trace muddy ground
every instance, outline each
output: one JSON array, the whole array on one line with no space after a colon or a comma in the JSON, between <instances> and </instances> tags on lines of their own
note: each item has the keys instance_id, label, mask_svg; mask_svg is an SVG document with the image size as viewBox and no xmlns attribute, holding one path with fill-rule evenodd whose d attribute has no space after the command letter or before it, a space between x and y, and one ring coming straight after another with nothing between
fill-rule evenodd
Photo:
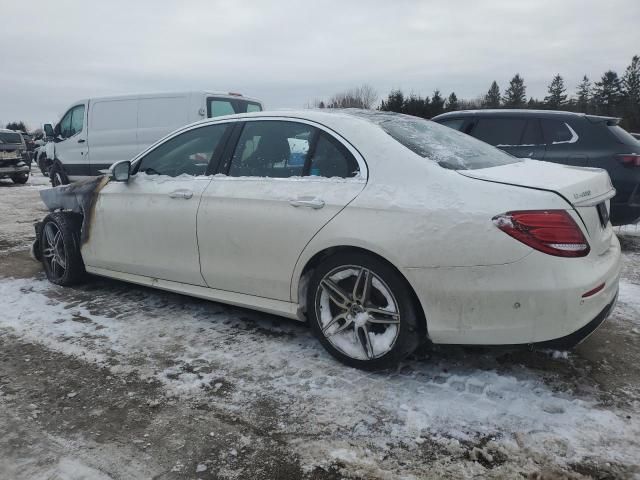
<instances>
[{"instance_id":1,"label":"muddy ground","mask_svg":"<svg viewBox=\"0 0 640 480\"><path fill-rule=\"evenodd\" d=\"M625 265L619 303L611 319L576 350L569 352L444 347L423 349L392 372L363 373L335 363L314 339L306 326L286 319L94 277L81 286L66 289L47 284L40 266L27 255L35 221L46 214L37 194L47 180L36 175L26 186L0 180L0 355L0 479L121 479L144 478L256 479L527 478L640 478L640 234L633 228L621 231Z\"/></svg>"}]
</instances>

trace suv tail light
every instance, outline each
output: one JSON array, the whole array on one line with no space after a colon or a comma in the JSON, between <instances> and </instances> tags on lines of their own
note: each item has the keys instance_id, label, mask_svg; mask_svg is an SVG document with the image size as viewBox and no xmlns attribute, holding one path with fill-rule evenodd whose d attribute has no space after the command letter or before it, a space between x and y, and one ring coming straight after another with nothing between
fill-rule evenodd
<instances>
[{"instance_id":1,"label":"suv tail light","mask_svg":"<svg viewBox=\"0 0 640 480\"><path fill-rule=\"evenodd\" d=\"M623 163L623 165L630 167L640 167L640 155L634 154L624 154L622 155L618 155L619 160Z\"/></svg>"},{"instance_id":2,"label":"suv tail light","mask_svg":"<svg viewBox=\"0 0 640 480\"><path fill-rule=\"evenodd\" d=\"M499 215L493 218L493 222L498 228L519 241L537 250L554 256L567 257L583 257L589 254L590 248L588 243L579 227L566 210L545 210L543 211L514 211Z\"/></svg>"}]
</instances>

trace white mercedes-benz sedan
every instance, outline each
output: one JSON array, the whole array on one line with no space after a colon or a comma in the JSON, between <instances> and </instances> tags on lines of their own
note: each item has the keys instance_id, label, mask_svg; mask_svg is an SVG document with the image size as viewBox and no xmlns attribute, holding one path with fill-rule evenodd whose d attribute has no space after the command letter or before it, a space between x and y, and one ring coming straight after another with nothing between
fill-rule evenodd
<instances>
[{"instance_id":1,"label":"white mercedes-benz sedan","mask_svg":"<svg viewBox=\"0 0 640 480\"><path fill-rule=\"evenodd\" d=\"M462 133L426 120L397 114L358 110L305 111L240 114L203 121L177 130L131 160L114 164L104 177L40 192L51 213L38 224L34 255L42 261L49 280L62 286L78 282L85 272L307 321L324 347L340 361L359 368L376 369L394 365L424 341L442 344L574 346L603 323L616 302L620 269L620 246L609 221L609 199L616 193L605 170L562 166L545 162L518 159Z\"/></svg>"}]
</instances>

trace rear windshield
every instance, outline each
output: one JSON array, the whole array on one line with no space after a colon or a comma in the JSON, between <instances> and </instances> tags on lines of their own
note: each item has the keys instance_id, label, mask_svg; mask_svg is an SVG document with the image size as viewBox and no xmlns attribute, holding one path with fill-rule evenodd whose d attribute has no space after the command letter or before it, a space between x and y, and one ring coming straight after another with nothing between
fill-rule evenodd
<instances>
[{"instance_id":1,"label":"rear windshield","mask_svg":"<svg viewBox=\"0 0 640 480\"><path fill-rule=\"evenodd\" d=\"M441 167L456 170L471 170L504 165L519 162L520 160L496 148L465 134L434 122L403 115L391 115L379 114L368 118L376 123L388 134L400 143L415 153L438 163Z\"/></svg>"},{"instance_id":2,"label":"rear windshield","mask_svg":"<svg viewBox=\"0 0 640 480\"><path fill-rule=\"evenodd\" d=\"M240 113L247 113L259 111L262 111L262 106L258 103L240 99L218 98L210 97L207 100L207 113L209 118Z\"/></svg>"},{"instance_id":3,"label":"rear windshield","mask_svg":"<svg viewBox=\"0 0 640 480\"><path fill-rule=\"evenodd\" d=\"M11 144L21 144L22 142L22 138L20 134L19 133L7 132L0 132L0 143Z\"/></svg>"},{"instance_id":4,"label":"rear windshield","mask_svg":"<svg viewBox=\"0 0 640 480\"><path fill-rule=\"evenodd\" d=\"M635 138L629 133L621 127L617 125L612 126L608 126L609 131L614 135L619 142L628 145L633 146L640 147L639 141Z\"/></svg>"}]
</instances>

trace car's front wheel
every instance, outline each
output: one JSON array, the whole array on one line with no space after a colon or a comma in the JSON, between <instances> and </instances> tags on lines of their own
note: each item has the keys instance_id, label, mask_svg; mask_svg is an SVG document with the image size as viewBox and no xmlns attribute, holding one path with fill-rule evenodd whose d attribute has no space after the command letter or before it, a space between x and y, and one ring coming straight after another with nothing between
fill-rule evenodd
<instances>
[{"instance_id":1,"label":"car's front wheel","mask_svg":"<svg viewBox=\"0 0 640 480\"><path fill-rule=\"evenodd\" d=\"M342 362L353 367L370 370L390 368L416 349L421 340L417 310L407 282L392 266L374 256L358 252L343 252L328 258L314 272L309 285L307 297L307 314L314 333L329 353Z\"/></svg>"},{"instance_id":2,"label":"car's front wheel","mask_svg":"<svg viewBox=\"0 0 640 480\"><path fill-rule=\"evenodd\" d=\"M42 223L39 245L41 258L47 278L53 283L64 286L72 285L81 280L85 273L85 269L80 250L81 246L80 239L82 221L80 215L68 212L56 212L48 215Z\"/></svg>"}]
</instances>

